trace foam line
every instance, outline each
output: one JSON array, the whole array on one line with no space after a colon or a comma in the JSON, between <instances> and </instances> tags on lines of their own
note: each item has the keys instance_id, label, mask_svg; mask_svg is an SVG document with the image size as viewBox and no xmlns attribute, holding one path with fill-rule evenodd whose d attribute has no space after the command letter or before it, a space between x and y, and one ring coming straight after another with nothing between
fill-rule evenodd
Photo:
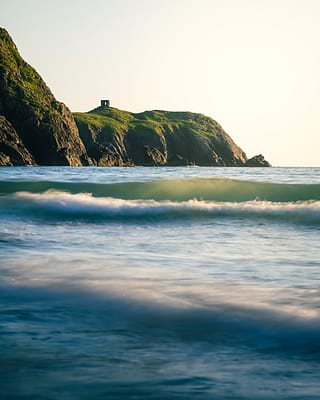
<instances>
[{"instance_id":1,"label":"foam line","mask_svg":"<svg viewBox=\"0 0 320 400\"><path fill-rule=\"evenodd\" d=\"M21 213L32 216L42 216L54 218L92 218L104 220L113 219L149 219L206 218L227 217L236 218L257 218L320 225L320 201L286 202L255 201L239 202L241 203L192 200L178 202L170 201L140 200L128 200L106 197L94 197L90 194L83 193L75 194L53 191L42 193L35 193L21 192L11 195L2 197L0 201L0 212L8 213L11 209L12 213Z\"/></svg>"}]
</instances>

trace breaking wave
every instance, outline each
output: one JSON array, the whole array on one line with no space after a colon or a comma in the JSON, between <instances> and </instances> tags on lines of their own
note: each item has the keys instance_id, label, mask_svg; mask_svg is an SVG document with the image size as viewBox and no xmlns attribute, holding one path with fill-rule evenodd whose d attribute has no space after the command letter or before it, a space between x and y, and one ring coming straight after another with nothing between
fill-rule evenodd
<instances>
[{"instance_id":1,"label":"breaking wave","mask_svg":"<svg viewBox=\"0 0 320 400\"><path fill-rule=\"evenodd\" d=\"M92 219L96 221L117 220L135 220L144 221L159 220L213 218L221 217L242 218L256 218L289 222L320 225L320 201L276 202L255 200L242 202L222 202L193 199L179 202L168 200L161 201L151 200L127 200L110 197L95 197L87 193L72 194L64 192L50 190L42 193L18 192L10 195L2 196L0 200L0 212L6 214L10 213L47 218Z\"/></svg>"}]
</instances>

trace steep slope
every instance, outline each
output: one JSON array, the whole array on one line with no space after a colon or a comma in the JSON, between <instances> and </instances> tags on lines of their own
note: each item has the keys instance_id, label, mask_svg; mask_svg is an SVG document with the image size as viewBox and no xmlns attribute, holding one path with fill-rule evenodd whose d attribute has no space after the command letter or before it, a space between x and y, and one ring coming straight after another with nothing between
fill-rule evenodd
<instances>
[{"instance_id":1,"label":"steep slope","mask_svg":"<svg viewBox=\"0 0 320 400\"><path fill-rule=\"evenodd\" d=\"M0 28L0 115L4 116L18 134L20 141L33 156L33 163L41 165L86 165L91 164L80 136L72 114L64 104L57 101L38 73L22 59L13 41L5 29ZM3 146L10 145L5 143L2 135L0 140Z\"/></svg>"},{"instance_id":2,"label":"steep slope","mask_svg":"<svg viewBox=\"0 0 320 400\"><path fill-rule=\"evenodd\" d=\"M215 166L244 166L247 160L246 154L235 144L231 138L216 121L204 115L188 112L148 111L136 114L112 108L99 107L88 113L73 113L79 129L80 135L87 149L89 156L93 158L98 165L190 165Z\"/></svg>"}]
</instances>

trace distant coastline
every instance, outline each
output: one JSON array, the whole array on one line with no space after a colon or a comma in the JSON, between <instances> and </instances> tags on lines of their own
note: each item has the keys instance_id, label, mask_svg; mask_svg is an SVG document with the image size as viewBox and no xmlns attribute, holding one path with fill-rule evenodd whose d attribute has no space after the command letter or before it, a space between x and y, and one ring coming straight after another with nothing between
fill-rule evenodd
<instances>
[{"instance_id":1,"label":"distant coastline","mask_svg":"<svg viewBox=\"0 0 320 400\"><path fill-rule=\"evenodd\" d=\"M62 103L56 100L51 91L36 70L22 59L15 44L6 30L0 27L0 81L2 89L0 95L0 166L24 165L105 166L182 166L194 165L203 166L271 167L261 154L250 159L215 120L202 114L187 112L177 112L154 110L135 114L110 107L110 100L101 100L100 106L87 113L73 113Z\"/></svg>"}]
</instances>

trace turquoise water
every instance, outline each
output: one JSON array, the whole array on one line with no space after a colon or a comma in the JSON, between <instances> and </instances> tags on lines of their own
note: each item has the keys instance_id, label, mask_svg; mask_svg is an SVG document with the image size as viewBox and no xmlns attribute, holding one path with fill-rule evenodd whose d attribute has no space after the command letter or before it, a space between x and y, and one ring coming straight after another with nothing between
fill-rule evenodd
<instances>
[{"instance_id":1,"label":"turquoise water","mask_svg":"<svg viewBox=\"0 0 320 400\"><path fill-rule=\"evenodd\" d=\"M3 399L318 399L320 391L320 287L319 283L320 249L320 168L106 168L2 167L0 171L0 388Z\"/></svg>"}]
</instances>

